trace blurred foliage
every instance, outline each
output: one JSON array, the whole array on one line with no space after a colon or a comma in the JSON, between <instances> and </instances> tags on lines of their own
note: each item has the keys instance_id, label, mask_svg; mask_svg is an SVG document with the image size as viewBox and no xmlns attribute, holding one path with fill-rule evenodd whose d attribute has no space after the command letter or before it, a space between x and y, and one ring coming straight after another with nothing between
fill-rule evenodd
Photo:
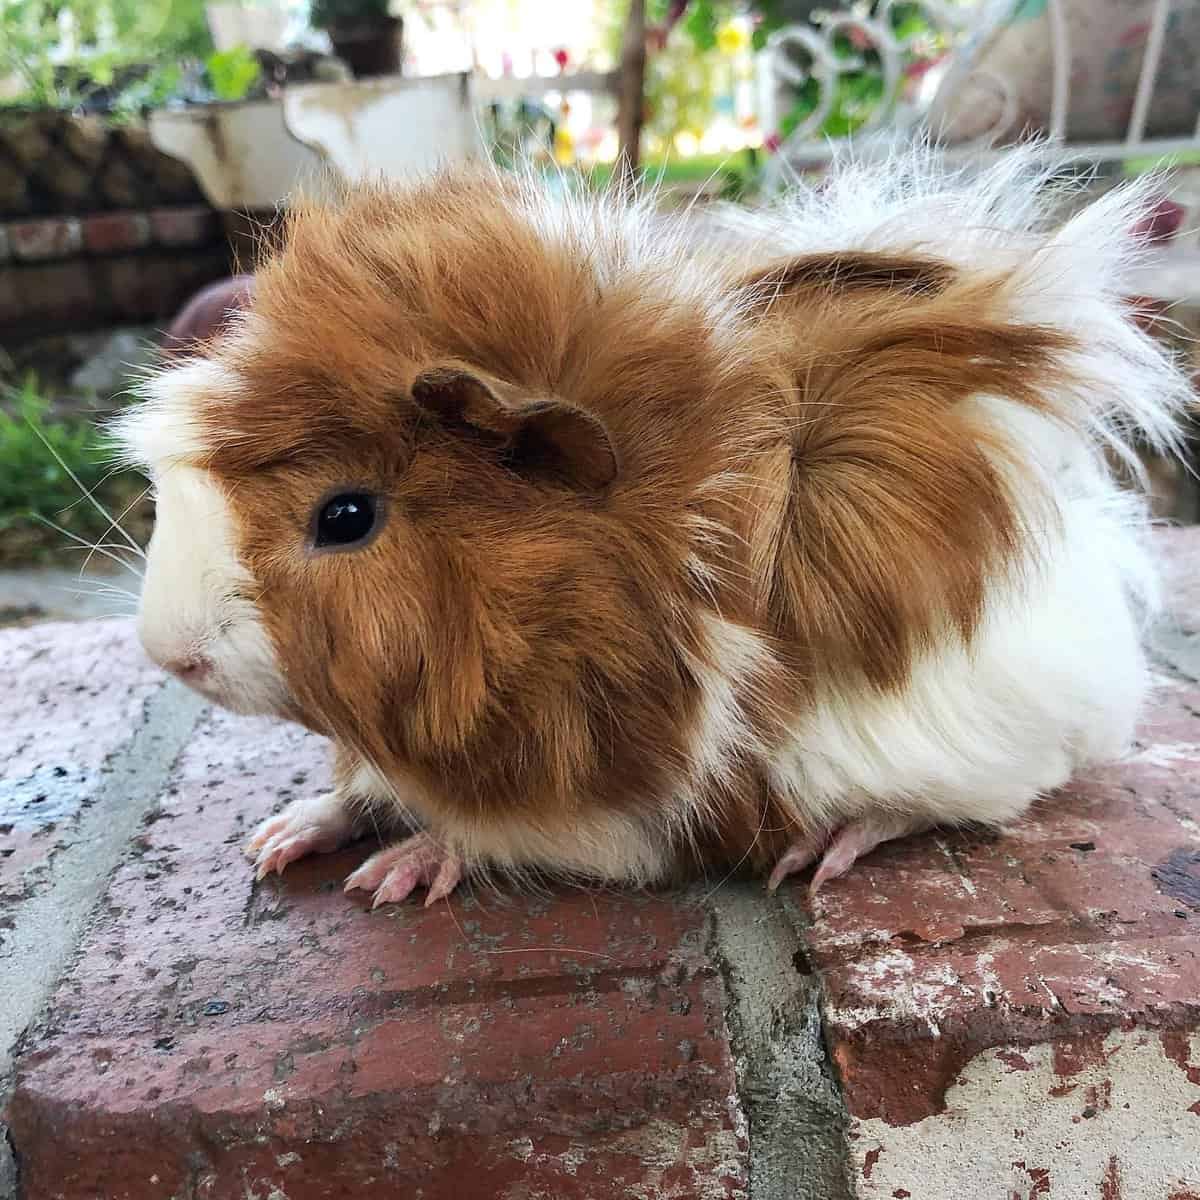
<instances>
[{"instance_id":1,"label":"blurred foliage","mask_svg":"<svg viewBox=\"0 0 1200 1200\"><path fill-rule=\"evenodd\" d=\"M787 25L808 23L814 12L826 6L798 0L753 0L748 5L719 0L688 0L678 24L696 53L697 61L715 60L724 30L735 15L749 11L753 17L752 45L757 51L763 48L772 34ZM878 53L868 45L855 45L849 34L843 33L833 38L832 49L840 59L860 58L861 67L838 74L832 105L815 136L846 137L862 126L885 97L883 75ZM893 35L900 40L927 35L926 45L932 45L935 33L920 2L896 3L888 13ZM820 100L820 85L814 77L795 92L794 101L777 132L785 138L813 114ZM672 11L673 0L648 0L648 20L651 24L664 22ZM698 91L689 106L694 113L705 101ZM671 84L666 82L664 98L668 112L671 106Z\"/></svg>"},{"instance_id":2,"label":"blurred foliage","mask_svg":"<svg viewBox=\"0 0 1200 1200\"><path fill-rule=\"evenodd\" d=\"M64 549L65 535L47 526L50 521L89 543L98 539L113 540L108 521L83 497L81 486L116 516L138 497L145 484L133 473L113 473L107 465L111 453L99 428L80 413L55 416L34 375L28 373L20 383L0 387L0 564L45 559ZM139 535L145 517L140 511L131 524Z\"/></svg>"},{"instance_id":3,"label":"blurred foliage","mask_svg":"<svg viewBox=\"0 0 1200 1200\"><path fill-rule=\"evenodd\" d=\"M494 102L488 105L482 114L483 126L493 158L499 165L510 169L520 164L549 158L553 150L558 123L548 108L527 98L522 98L513 103Z\"/></svg>"},{"instance_id":4,"label":"blurred foliage","mask_svg":"<svg viewBox=\"0 0 1200 1200\"><path fill-rule=\"evenodd\" d=\"M730 61L719 51L715 30L710 44L703 44L675 28L661 49L648 53L644 88L645 130L670 145L677 134L687 133L699 138L710 124L715 114L718 96L730 81ZM621 0L612 7L605 35L606 46L614 59L619 61L621 44L629 10L628 0ZM647 21L649 25L661 25L667 16L668 0L648 0Z\"/></svg>"},{"instance_id":5,"label":"blurred foliage","mask_svg":"<svg viewBox=\"0 0 1200 1200\"><path fill-rule=\"evenodd\" d=\"M758 176L759 152L749 148L739 152L664 159L643 159L639 169L640 178L651 187L666 186L679 188L683 195L690 190L685 186L715 184L717 196L725 200L740 200L754 188ZM597 163L585 172L586 181L591 187L604 189L612 178L614 164Z\"/></svg>"},{"instance_id":6,"label":"blurred foliage","mask_svg":"<svg viewBox=\"0 0 1200 1200\"><path fill-rule=\"evenodd\" d=\"M686 37L671 36L662 50L648 58L645 91L646 128L669 145L679 133L688 133L698 138L710 124L715 114L717 99L730 75L729 63L716 49L698 50Z\"/></svg>"},{"instance_id":7,"label":"blurred foliage","mask_svg":"<svg viewBox=\"0 0 1200 1200\"><path fill-rule=\"evenodd\" d=\"M262 75L261 65L253 53L246 46L236 46L230 49L210 55L206 61L206 68L211 88L217 100L232 101L243 99L260 80Z\"/></svg>"},{"instance_id":8,"label":"blurred foliage","mask_svg":"<svg viewBox=\"0 0 1200 1200\"><path fill-rule=\"evenodd\" d=\"M719 0L689 0L680 25L700 52L716 50L718 43L719 32L732 18L749 10L755 15L756 21L752 36L754 50L762 49L771 33L798 18L793 6L782 0L760 0L748 5ZM667 18L672 0L649 0L647 17L653 23L660 23Z\"/></svg>"},{"instance_id":9,"label":"blurred foliage","mask_svg":"<svg viewBox=\"0 0 1200 1200\"><path fill-rule=\"evenodd\" d=\"M868 44L855 44L850 34L842 32L831 40L834 55L843 60L858 59L861 65L839 73L836 78L833 101L820 126L811 136L843 138L852 134L864 124L881 103L895 99L895 96L886 96L882 66L878 52ZM890 22L894 37L901 41L913 38L921 49L910 56L913 62L930 53L940 53L944 46L919 3L898 3L890 11ZM792 105L781 121L777 133L785 139L810 117L820 103L820 84L814 76L794 92ZM902 89L907 82L902 76L898 86Z\"/></svg>"},{"instance_id":10,"label":"blurred foliage","mask_svg":"<svg viewBox=\"0 0 1200 1200\"><path fill-rule=\"evenodd\" d=\"M6 102L9 106L103 111L119 118L161 105L186 93L190 99L242 99L258 84L262 72L248 50L241 48L215 54L205 15L205 0L0 0L0 75L15 78L21 86Z\"/></svg>"}]
</instances>

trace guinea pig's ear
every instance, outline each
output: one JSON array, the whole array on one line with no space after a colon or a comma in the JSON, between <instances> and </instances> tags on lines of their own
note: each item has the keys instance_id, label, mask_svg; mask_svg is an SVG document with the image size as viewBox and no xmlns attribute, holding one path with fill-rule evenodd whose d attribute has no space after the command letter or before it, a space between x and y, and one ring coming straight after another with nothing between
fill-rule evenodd
<instances>
[{"instance_id":1,"label":"guinea pig's ear","mask_svg":"<svg viewBox=\"0 0 1200 1200\"><path fill-rule=\"evenodd\" d=\"M756 269L738 280L736 288L754 310L767 310L780 298L803 293L815 297L832 297L869 292L894 292L912 295L935 295L945 290L954 280L955 272L950 264L920 255L893 252L844 251L799 255Z\"/></svg>"},{"instance_id":2,"label":"guinea pig's ear","mask_svg":"<svg viewBox=\"0 0 1200 1200\"><path fill-rule=\"evenodd\" d=\"M617 458L610 439L601 422L583 410L558 399L529 399L520 397L512 387L458 366L442 366L423 371L412 384L413 401L449 431L470 431L502 451L508 464L522 474L558 476L586 490L600 490L610 484L617 475Z\"/></svg>"}]
</instances>

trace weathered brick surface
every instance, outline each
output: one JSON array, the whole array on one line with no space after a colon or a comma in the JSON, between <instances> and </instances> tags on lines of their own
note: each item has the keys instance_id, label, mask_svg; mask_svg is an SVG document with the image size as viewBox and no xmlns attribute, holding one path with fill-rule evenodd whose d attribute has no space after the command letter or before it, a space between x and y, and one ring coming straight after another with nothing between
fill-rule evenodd
<instances>
[{"instance_id":1,"label":"weathered brick surface","mask_svg":"<svg viewBox=\"0 0 1200 1200\"><path fill-rule=\"evenodd\" d=\"M844 1146L856 1200L956 1200L969 1195L1066 1200L1186 1200L1200 1191L1200 542L1199 530L1162 536L1175 620L1160 637L1160 695L1128 760L1080 779L1000 836L945 831L882 848L810 904L800 883L776 898L740 892L738 920L722 899L562 891L530 898L466 892L427 912L414 903L368 911L365 895L342 896L340 882L371 846L303 862L256 886L240 848L252 824L275 807L328 786L321 741L291 727L218 715L205 718L105 893L77 959L24 1042L8 1114L24 1200L253 1197L261 1200L374 1195L512 1200L749 1197L749 1162L774 1197L801 1160L771 1099L805 1113L796 1138L826 1137L833 1167ZM23 685L0 697L9 809L26 812L27 782L86 781L135 725L153 680L123 624L10 632L1 646ZM0 879L33 878L71 819L11 845ZM819 1102L827 1045L849 1118ZM845 1200L851 1193L822 1165L809 1200ZM823 1000L820 1026L806 1007L815 989ZM804 942L789 943L795 916L803 917ZM738 1031L736 1070L727 1017Z\"/></svg>"},{"instance_id":2,"label":"weathered brick surface","mask_svg":"<svg viewBox=\"0 0 1200 1200\"><path fill-rule=\"evenodd\" d=\"M31 265L10 265L0 272L0 330L6 334L28 330L36 331L77 322L86 322L95 307L95 292L87 260L77 258L68 261Z\"/></svg>"},{"instance_id":3,"label":"weathered brick surface","mask_svg":"<svg viewBox=\"0 0 1200 1200\"><path fill-rule=\"evenodd\" d=\"M55 853L72 840L75 819L97 788L106 759L136 733L147 696L161 684L161 677L139 654L131 627L125 621L99 621L83 626L46 625L0 632L0 656L11 684L0 690L0 949L4 940L3 908L38 886Z\"/></svg>"},{"instance_id":4,"label":"weathered brick surface","mask_svg":"<svg viewBox=\"0 0 1200 1200\"><path fill-rule=\"evenodd\" d=\"M172 316L202 286L228 274L229 256L224 246L187 254L155 251L136 255L97 259L90 264L95 282L94 304L100 305L116 321L134 321Z\"/></svg>"},{"instance_id":5,"label":"weathered brick surface","mask_svg":"<svg viewBox=\"0 0 1200 1200\"><path fill-rule=\"evenodd\" d=\"M78 964L61 985L44 1026L24 1051L10 1117L26 1197L268 1196L273 1188L291 1200L373 1193L438 1197L731 1197L745 1195L745 1146L724 1022L724 988L706 954L707 920L701 908L687 899L576 893L531 901L479 894L426 910L410 904L368 912L364 897L343 898L339 884L366 847L301 865L256 887L239 848L251 824L291 796L318 791L326 782L324 746L294 729L216 716L194 740L130 860L116 874Z\"/></svg>"},{"instance_id":6,"label":"weathered brick surface","mask_svg":"<svg viewBox=\"0 0 1200 1200\"><path fill-rule=\"evenodd\" d=\"M852 1158L860 1196L954 1197L983 1179L1011 1186L1011 1195L1147 1200L1200 1185L1200 737L1200 683L1163 667L1158 698L1129 757L1047 798L1004 835L945 832L884 847L809 904L808 954L824 985L826 1034L851 1117ZM1200 530L1165 539L1177 632L1200 627ZM930 1161L942 1163L936 1181L926 1174Z\"/></svg>"}]
</instances>

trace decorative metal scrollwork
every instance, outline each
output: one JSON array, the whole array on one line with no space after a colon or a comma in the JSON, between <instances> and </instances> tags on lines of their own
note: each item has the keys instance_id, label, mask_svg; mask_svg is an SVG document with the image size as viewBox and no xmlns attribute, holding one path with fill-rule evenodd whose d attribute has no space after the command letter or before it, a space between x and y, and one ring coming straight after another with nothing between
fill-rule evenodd
<instances>
[{"instance_id":1,"label":"decorative metal scrollwork","mask_svg":"<svg viewBox=\"0 0 1200 1200\"><path fill-rule=\"evenodd\" d=\"M903 127L929 120L934 113L943 111L948 95L958 93L968 80L986 78L1001 94L999 119L976 140L990 141L1002 134L1015 118L1016 104L1007 82L987 72L972 71L987 36L1011 17L1017 0L977 0L973 3L954 3L947 0L880 0L846 10L814 14L812 25L792 25L776 32L767 44L774 96L790 93L793 97L815 80L818 95L813 109L789 132L780 149L785 156L789 149L814 140L831 114L842 76L874 69L881 84L878 102L855 129L855 136L869 134L893 118ZM900 113L904 79L915 65L917 74L936 69L942 76L933 96L909 113ZM915 5L927 20L922 31L898 36L895 9L911 8ZM855 52L845 53L846 42Z\"/></svg>"}]
</instances>

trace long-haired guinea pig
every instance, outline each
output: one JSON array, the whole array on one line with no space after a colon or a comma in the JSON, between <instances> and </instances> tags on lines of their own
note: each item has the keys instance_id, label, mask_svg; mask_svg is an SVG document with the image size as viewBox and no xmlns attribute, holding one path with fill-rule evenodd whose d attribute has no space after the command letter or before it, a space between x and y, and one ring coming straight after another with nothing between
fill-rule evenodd
<instances>
[{"instance_id":1,"label":"long-haired guinea pig","mask_svg":"<svg viewBox=\"0 0 1200 1200\"><path fill-rule=\"evenodd\" d=\"M1085 765L1123 751L1148 685L1141 633L1155 590L1140 499L1114 482L1111 457L1132 461L1135 436L1169 448L1189 392L1182 376L1130 318L1121 295L1144 193L1118 189L1056 226L1050 180L1029 152L965 175L919 152L886 165L846 165L776 208L715 213L701 226L620 198L550 194L531 180L457 169L405 187L353 185L334 203L296 204L282 244L260 267L249 304L220 339L157 375L119 430L128 457L150 473L158 504L139 619L151 657L213 701L240 712L282 714L334 742L336 788L265 821L249 843L260 874L389 824L397 836L346 881L388 902L424 886L432 902L473 872L545 874L643 886L698 871L758 870L771 884L816 863L815 886L884 840L939 824L1003 824Z\"/></svg>"}]
</instances>

